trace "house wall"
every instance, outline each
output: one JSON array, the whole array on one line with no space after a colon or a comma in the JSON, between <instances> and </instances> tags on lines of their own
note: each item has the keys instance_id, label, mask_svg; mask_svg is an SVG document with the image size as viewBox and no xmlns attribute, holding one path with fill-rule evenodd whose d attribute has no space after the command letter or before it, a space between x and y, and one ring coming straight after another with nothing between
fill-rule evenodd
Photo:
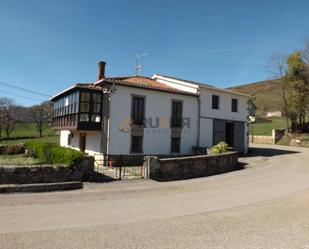
<instances>
[{"instance_id":1,"label":"house wall","mask_svg":"<svg viewBox=\"0 0 309 249\"><path fill-rule=\"evenodd\" d=\"M69 132L71 131L66 130L62 130L60 133L60 146L72 148L78 150L79 150L79 139L80 133L86 133L86 147L85 152L90 155L99 154L101 154L101 132L99 131L95 131L79 132L75 131ZM70 133L74 134L73 135L70 146L68 143L68 137Z\"/></svg>"},{"instance_id":2,"label":"house wall","mask_svg":"<svg viewBox=\"0 0 309 249\"><path fill-rule=\"evenodd\" d=\"M201 116L204 116L208 118L221 119L247 122L248 116L248 98L240 95L232 94L225 92L218 91L207 88L200 88L201 110ZM216 95L220 96L219 110L212 109L212 95ZM238 112L231 112L231 104L232 98L238 99Z\"/></svg>"},{"instance_id":3,"label":"house wall","mask_svg":"<svg viewBox=\"0 0 309 249\"><path fill-rule=\"evenodd\" d=\"M154 155L158 155L170 154L170 144L171 136L170 127L171 105L173 99L182 100L183 102L183 117L190 119L190 128L182 128L181 141L181 154L190 154L192 151L192 146L196 146L197 134L197 97L170 93L122 86L117 85L115 93L111 94L110 111L109 139L108 154L130 154L130 147L131 137L129 125L131 110L131 102L132 94L137 95L141 95L146 97L145 106L145 116L148 121L151 117L153 125L157 123L157 117L160 120L159 127L154 128L148 127L144 127L143 150L143 154Z\"/></svg>"},{"instance_id":4,"label":"house wall","mask_svg":"<svg viewBox=\"0 0 309 249\"><path fill-rule=\"evenodd\" d=\"M200 87L200 92L201 113L200 128L200 146L205 147L209 147L213 145L213 120L215 119L231 121L236 121L245 122L244 129L244 153L247 153L249 140L248 139L248 128L247 124L248 120L248 97L243 96L235 94L224 92L219 91L214 89ZM212 109L212 95L216 95L220 96L219 109ZM231 112L231 106L232 98L238 99L238 112Z\"/></svg>"}]
</instances>

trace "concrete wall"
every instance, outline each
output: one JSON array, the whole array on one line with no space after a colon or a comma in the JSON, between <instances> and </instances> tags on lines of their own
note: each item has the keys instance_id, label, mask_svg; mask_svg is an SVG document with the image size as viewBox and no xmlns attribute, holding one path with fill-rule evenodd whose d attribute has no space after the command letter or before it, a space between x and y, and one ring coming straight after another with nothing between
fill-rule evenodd
<instances>
[{"instance_id":1,"label":"concrete wall","mask_svg":"<svg viewBox=\"0 0 309 249\"><path fill-rule=\"evenodd\" d=\"M108 154L130 154L130 144L131 140L130 133L130 126L131 102L132 94L145 96L145 116L147 119L152 118L154 125L158 117L160 121L160 126L156 128L144 128L143 153L152 155L169 154L170 152L171 133L170 128L171 106L171 101L175 99L183 101L183 117L190 119L190 128L182 128L181 141L181 154L190 154L192 147L196 145L197 135L197 97L149 90L135 88L123 86L116 86L117 88L116 92L111 95L110 114L109 139Z\"/></svg>"},{"instance_id":2,"label":"concrete wall","mask_svg":"<svg viewBox=\"0 0 309 249\"><path fill-rule=\"evenodd\" d=\"M76 166L70 167L63 165L46 165L20 166L22 165L15 166L11 165L7 166L0 166L0 184L21 184L44 183L66 182L73 181L88 181L92 179L93 175L94 166L94 162L93 157L85 157L81 164Z\"/></svg>"},{"instance_id":3,"label":"concrete wall","mask_svg":"<svg viewBox=\"0 0 309 249\"><path fill-rule=\"evenodd\" d=\"M238 163L238 154L235 152L231 152L222 154L218 155L207 155L184 157L173 158L169 158L161 159L157 157L146 157L145 162L145 170L150 178L157 180L165 181L186 179L213 175L227 172L239 169Z\"/></svg>"}]
</instances>

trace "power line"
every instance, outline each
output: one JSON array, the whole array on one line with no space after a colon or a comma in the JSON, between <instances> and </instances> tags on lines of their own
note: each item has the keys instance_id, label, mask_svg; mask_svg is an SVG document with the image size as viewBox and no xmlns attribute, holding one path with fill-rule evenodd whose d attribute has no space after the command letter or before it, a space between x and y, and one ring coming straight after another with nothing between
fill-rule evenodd
<instances>
[{"instance_id":1,"label":"power line","mask_svg":"<svg viewBox=\"0 0 309 249\"><path fill-rule=\"evenodd\" d=\"M11 95L12 96L19 97L35 101L39 101L42 102L47 100L42 100L34 98L24 96L15 94L13 93L8 92L1 90L0 91L0 92Z\"/></svg>"},{"instance_id":2,"label":"power line","mask_svg":"<svg viewBox=\"0 0 309 249\"><path fill-rule=\"evenodd\" d=\"M8 87L14 88L19 90L28 92L33 94L40 95L46 97L51 97L51 96L46 94L31 90L24 88L18 86L3 82L0 82L0 84Z\"/></svg>"}]
</instances>

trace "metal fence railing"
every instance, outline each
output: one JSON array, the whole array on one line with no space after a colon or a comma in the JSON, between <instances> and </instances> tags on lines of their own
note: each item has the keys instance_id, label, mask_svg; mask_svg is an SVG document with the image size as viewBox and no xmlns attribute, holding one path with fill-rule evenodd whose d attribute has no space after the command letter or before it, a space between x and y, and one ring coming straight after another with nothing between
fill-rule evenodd
<instances>
[{"instance_id":1,"label":"metal fence railing","mask_svg":"<svg viewBox=\"0 0 309 249\"><path fill-rule=\"evenodd\" d=\"M98 173L102 174L107 177L114 179L120 180L125 179L140 179L144 178L144 168L143 164L137 165L131 165L126 162L123 160L123 156L121 156L116 160L108 158L103 158L105 157L101 154L96 154L94 155L95 161L95 171Z\"/></svg>"}]
</instances>

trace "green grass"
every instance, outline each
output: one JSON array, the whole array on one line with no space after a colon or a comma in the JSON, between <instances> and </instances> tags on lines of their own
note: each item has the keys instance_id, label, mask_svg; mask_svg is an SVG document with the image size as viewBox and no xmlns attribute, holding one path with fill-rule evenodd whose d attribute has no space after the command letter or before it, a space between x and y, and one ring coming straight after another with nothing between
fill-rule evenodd
<instances>
[{"instance_id":1,"label":"green grass","mask_svg":"<svg viewBox=\"0 0 309 249\"><path fill-rule=\"evenodd\" d=\"M256 135L261 135L270 136L272 133L272 129L284 129L285 127L285 119L283 118L273 118L269 121L271 122L262 122L264 123L257 122L253 124L253 134ZM252 132L252 124L250 124L250 129L249 127L250 133L251 136Z\"/></svg>"},{"instance_id":2,"label":"green grass","mask_svg":"<svg viewBox=\"0 0 309 249\"><path fill-rule=\"evenodd\" d=\"M22 155L0 155L0 165L31 165L44 163L39 160L39 159L31 157L26 157Z\"/></svg>"},{"instance_id":3,"label":"green grass","mask_svg":"<svg viewBox=\"0 0 309 249\"><path fill-rule=\"evenodd\" d=\"M299 139L304 142L309 142L309 134L302 134Z\"/></svg>"},{"instance_id":4,"label":"green grass","mask_svg":"<svg viewBox=\"0 0 309 249\"><path fill-rule=\"evenodd\" d=\"M34 123L18 123L15 128L13 132L11 133L10 137L15 137L32 136L37 136L39 135L36 128L36 124ZM55 135L55 133L50 126L43 131L43 136L46 136Z\"/></svg>"},{"instance_id":5,"label":"green grass","mask_svg":"<svg viewBox=\"0 0 309 249\"><path fill-rule=\"evenodd\" d=\"M15 144L26 143L28 141L40 141L52 143L59 145L59 143L60 139L58 135L53 135L55 136L51 136L39 138L23 139L5 140L0 141L0 144L10 145Z\"/></svg>"},{"instance_id":6,"label":"green grass","mask_svg":"<svg viewBox=\"0 0 309 249\"><path fill-rule=\"evenodd\" d=\"M36 129L36 124L34 123L20 123L18 124L17 124L14 130L11 134L10 137L15 139L8 139L0 141L0 144L15 144L24 143L31 140L36 140L53 143L58 144L59 144L59 137L54 130L50 127L43 131L43 136L42 138L38 138L38 133ZM22 137L24 137L35 137L37 138L32 138L26 139ZM2 136L6 135L2 131Z\"/></svg>"}]
</instances>

